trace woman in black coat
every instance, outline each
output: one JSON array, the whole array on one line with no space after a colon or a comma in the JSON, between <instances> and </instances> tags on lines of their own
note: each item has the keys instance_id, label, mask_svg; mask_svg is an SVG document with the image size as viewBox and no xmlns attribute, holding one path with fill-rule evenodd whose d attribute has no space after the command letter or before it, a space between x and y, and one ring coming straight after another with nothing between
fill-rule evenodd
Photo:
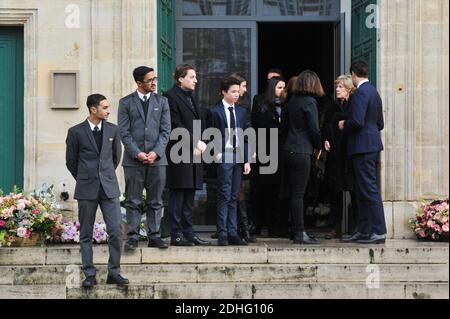
<instances>
[{"instance_id":1,"label":"woman in black coat","mask_svg":"<svg viewBox=\"0 0 450 319\"><path fill-rule=\"evenodd\" d=\"M283 110L282 117L282 134L285 134L286 140L283 149L283 153L285 164L285 170L282 194L290 198L290 206L293 224L294 244L320 244L317 240L306 233L304 223L304 206L303 201L310 173L313 154L316 158L320 157L322 141L319 126L319 117L318 112L317 97L322 97L324 93L320 80L315 72L307 70L301 73L295 83L293 90L293 96Z\"/></svg>"},{"instance_id":2,"label":"woman in black coat","mask_svg":"<svg viewBox=\"0 0 450 319\"><path fill-rule=\"evenodd\" d=\"M281 113L282 110L281 97L285 89L286 83L279 77L269 79L263 101L259 107L253 114L252 125L257 132L258 144L261 139L264 139L266 147L265 152L272 158L276 155L278 163L280 163L281 153L280 137ZM280 206L279 194L280 186L280 167L278 167L275 173L269 174L263 174L259 173L257 177L258 189L258 198L260 199L263 216L260 220L265 219L268 227L268 235L271 237L287 237L287 233L288 211ZM258 166L258 171L264 167L273 166L275 163L261 163L260 158L257 158ZM276 129L278 133L275 137L276 141L271 138L270 129ZM275 149L278 154L268 154L277 143L279 145ZM261 137L257 131L262 128L265 129L265 134Z\"/></svg>"},{"instance_id":3,"label":"woman in black coat","mask_svg":"<svg viewBox=\"0 0 450 319\"><path fill-rule=\"evenodd\" d=\"M346 114L351 96L355 89L350 75L342 75L337 78L335 82L336 86L336 101L329 105L325 113L325 121L323 130L324 142L324 149L328 152L326 166L326 172L325 177L328 185L330 185L331 197L330 195L331 208L330 223L333 228L332 232L326 238L331 238L340 237L341 233L343 212L343 201L344 191L350 191L353 217L357 211L355 196L353 192L354 187L353 182L353 175L350 163L346 153L347 141L345 133L338 129L338 122L346 118Z\"/></svg>"}]
</instances>

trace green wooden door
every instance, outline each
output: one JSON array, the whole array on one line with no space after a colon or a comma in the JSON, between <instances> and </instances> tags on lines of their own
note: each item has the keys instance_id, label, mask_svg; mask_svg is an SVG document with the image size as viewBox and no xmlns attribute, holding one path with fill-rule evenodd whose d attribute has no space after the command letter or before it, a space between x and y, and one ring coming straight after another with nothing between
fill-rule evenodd
<instances>
[{"instance_id":1,"label":"green wooden door","mask_svg":"<svg viewBox=\"0 0 450 319\"><path fill-rule=\"evenodd\" d=\"M175 58L174 36L175 30L174 26L175 22L174 4L174 0L158 0L157 13L158 20L157 23L158 45L158 91L161 93L172 87L173 83L172 75L174 70Z\"/></svg>"},{"instance_id":2,"label":"green wooden door","mask_svg":"<svg viewBox=\"0 0 450 319\"><path fill-rule=\"evenodd\" d=\"M378 4L376 0L352 0L352 18L351 41L352 53L351 51L352 61L359 60L364 60L369 63L370 69L369 78L372 84L376 86L377 81L376 66L377 44L377 29L373 24L374 6L372 6Z\"/></svg>"},{"instance_id":3,"label":"green wooden door","mask_svg":"<svg viewBox=\"0 0 450 319\"><path fill-rule=\"evenodd\" d=\"M24 74L23 67L23 52L24 48L23 39L23 29L18 27L0 27L0 188L6 193L11 191L14 186L23 187L24 132L23 91Z\"/></svg>"}]
</instances>

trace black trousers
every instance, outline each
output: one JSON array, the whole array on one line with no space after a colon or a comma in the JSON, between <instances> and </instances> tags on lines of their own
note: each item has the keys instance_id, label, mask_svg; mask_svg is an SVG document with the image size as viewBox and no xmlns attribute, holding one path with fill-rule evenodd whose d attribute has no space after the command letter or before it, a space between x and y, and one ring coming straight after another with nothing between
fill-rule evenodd
<instances>
[{"instance_id":1,"label":"black trousers","mask_svg":"<svg viewBox=\"0 0 450 319\"><path fill-rule=\"evenodd\" d=\"M172 239L183 236L190 240L194 236L193 225L193 212L195 193L196 189L170 189L170 197L168 210L169 214L171 229L171 235Z\"/></svg>"},{"instance_id":2,"label":"black trousers","mask_svg":"<svg viewBox=\"0 0 450 319\"><path fill-rule=\"evenodd\" d=\"M310 173L311 165L311 155L307 154L301 154L290 152L285 152L286 163L289 174L290 200L290 205L292 217L294 235L299 235L300 233L305 231L304 222L304 205L303 201Z\"/></svg>"}]
</instances>

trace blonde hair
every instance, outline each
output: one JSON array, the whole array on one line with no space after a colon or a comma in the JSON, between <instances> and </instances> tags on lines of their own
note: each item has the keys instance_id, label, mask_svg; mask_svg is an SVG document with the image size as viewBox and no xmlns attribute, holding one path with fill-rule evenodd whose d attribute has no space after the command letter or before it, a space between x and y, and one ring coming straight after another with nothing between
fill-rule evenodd
<instances>
[{"instance_id":1,"label":"blonde hair","mask_svg":"<svg viewBox=\"0 0 450 319\"><path fill-rule=\"evenodd\" d=\"M335 84L337 84L342 83L345 88L349 91L349 95L352 95L356 89L353 83L352 78L350 75L341 75L335 80Z\"/></svg>"}]
</instances>

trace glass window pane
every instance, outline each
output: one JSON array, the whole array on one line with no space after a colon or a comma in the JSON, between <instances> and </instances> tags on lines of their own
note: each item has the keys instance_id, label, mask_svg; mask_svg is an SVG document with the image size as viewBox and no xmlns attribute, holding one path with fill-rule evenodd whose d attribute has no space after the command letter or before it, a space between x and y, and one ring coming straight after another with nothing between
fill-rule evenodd
<instances>
[{"instance_id":1,"label":"glass window pane","mask_svg":"<svg viewBox=\"0 0 450 319\"><path fill-rule=\"evenodd\" d=\"M251 0L182 0L182 9L183 15L188 16L251 16Z\"/></svg>"},{"instance_id":2,"label":"glass window pane","mask_svg":"<svg viewBox=\"0 0 450 319\"><path fill-rule=\"evenodd\" d=\"M195 92L195 96L204 115L207 108L216 104L220 100L219 90L221 81L227 76L234 72L239 72L248 78L251 73L251 30L248 28L205 28L195 29L185 28L183 31L183 62L191 64L195 66L197 70L198 86Z\"/></svg>"},{"instance_id":3,"label":"glass window pane","mask_svg":"<svg viewBox=\"0 0 450 319\"><path fill-rule=\"evenodd\" d=\"M263 11L265 16L332 16L337 16L340 11L340 1L334 0L264 0L263 7Z\"/></svg>"}]
</instances>

